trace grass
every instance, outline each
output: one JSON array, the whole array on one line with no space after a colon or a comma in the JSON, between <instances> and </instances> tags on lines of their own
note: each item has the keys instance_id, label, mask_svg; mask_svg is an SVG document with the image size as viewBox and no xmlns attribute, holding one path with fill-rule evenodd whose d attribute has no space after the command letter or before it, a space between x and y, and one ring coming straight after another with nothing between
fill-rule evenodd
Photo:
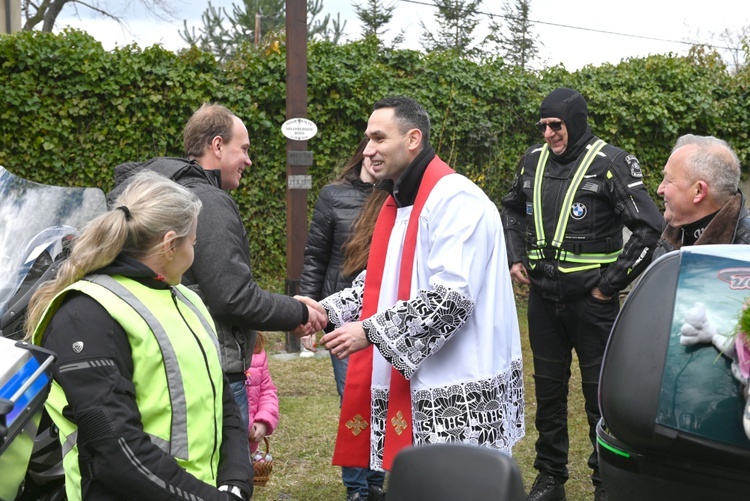
<instances>
[{"instance_id":1,"label":"grass","mask_svg":"<svg viewBox=\"0 0 750 501\"><path fill-rule=\"evenodd\" d=\"M281 418L277 430L270 438L270 449L274 462L269 482L264 486L256 487L253 499L259 501L336 501L345 499L345 491L340 476L340 468L330 465L338 420L339 400L328 355L305 358L284 354L284 335L280 333L269 333L268 351L271 356L269 360L271 374L279 390ZM576 359L574 356L569 398L570 462L570 478L566 485L567 501L581 501L593 499L593 490L586 462L591 450ZM532 359L527 337L525 299L519 295L518 306L522 337L526 399L526 436L514 447L513 456L522 471L527 492L537 473L533 468L536 433L533 423L535 411Z\"/></svg>"}]
</instances>

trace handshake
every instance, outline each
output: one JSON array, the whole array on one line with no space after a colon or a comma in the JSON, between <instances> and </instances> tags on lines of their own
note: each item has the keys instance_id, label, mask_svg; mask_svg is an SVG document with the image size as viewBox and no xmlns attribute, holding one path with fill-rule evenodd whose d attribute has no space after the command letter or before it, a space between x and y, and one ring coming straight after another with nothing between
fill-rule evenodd
<instances>
[{"instance_id":1,"label":"handshake","mask_svg":"<svg viewBox=\"0 0 750 501\"><path fill-rule=\"evenodd\" d=\"M357 322L349 322L322 336L321 343L334 356L340 359L344 359L350 355L366 348L371 344L367 338L361 321ZM320 303L307 297L301 296L293 296L307 306L309 311L308 322L295 328L291 333L301 339L303 346L310 351L317 351L314 345L315 341L315 334L327 327L328 323L327 313Z\"/></svg>"},{"instance_id":2,"label":"handshake","mask_svg":"<svg viewBox=\"0 0 750 501\"><path fill-rule=\"evenodd\" d=\"M298 295L293 297L308 307L308 319L307 323L300 325L290 332L298 337L310 336L324 329L328 323L327 315L325 310L320 303L308 297Z\"/></svg>"}]
</instances>

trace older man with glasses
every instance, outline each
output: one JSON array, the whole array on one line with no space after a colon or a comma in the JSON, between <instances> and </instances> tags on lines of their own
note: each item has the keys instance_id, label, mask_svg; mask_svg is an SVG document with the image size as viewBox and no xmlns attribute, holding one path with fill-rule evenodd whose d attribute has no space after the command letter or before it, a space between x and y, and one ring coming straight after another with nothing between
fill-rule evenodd
<instances>
[{"instance_id":1,"label":"older man with glasses","mask_svg":"<svg viewBox=\"0 0 750 501\"><path fill-rule=\"evenodd\" d=\"M510 193L502 199L503 220L512 279L521 284L530 284L528 311L529 336L534 359L537 440L534 466L539 472L527 500L532 501L564 501L569 447L567 420L567 399L573 348L578 358L590 438L593 450L588 460L597 501L607 500L599 471L595 444L597 423L600 418L598 402L598 383L602 357L612 325L619 311L619 292L645 269L657 244L663 223L661 215L643 183L641 167L635 156L594 136L587 122L588 104L579 92L566 88L557 88L543 100L537 125L545 143L532 146L521 159ZM623 242L623 226L633 232L627 242Z\"/></svg>"}]
</instances>

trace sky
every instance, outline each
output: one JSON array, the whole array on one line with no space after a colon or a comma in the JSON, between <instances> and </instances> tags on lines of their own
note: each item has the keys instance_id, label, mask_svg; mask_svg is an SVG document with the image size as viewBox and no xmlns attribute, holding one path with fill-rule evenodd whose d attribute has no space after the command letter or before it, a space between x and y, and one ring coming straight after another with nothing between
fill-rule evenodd
<instances>
[{"instance_id":1,"label":"sky","mask_svg":"<svg viewBox=\"0 0 750 501\"><path fill-rule=\"evenodd\" d=\"M695 0L631 0L627 2L613 2L597 0L531 0L532 33L538 38L540 52L540 66L562 65L571 72L590 64L617 63L624 59L665 53L684 54L691 48L689 42L699 42L720 46L726 45L716 36L727 29L736 33L740 28L750 25L750 3L746 0L712 0L708 2ZM208 7L208 0L170 0L178 13L173 19L161 20L146 12L136 0L125 2L107 0L110 5L127 5L117 12L128 23L126 28L101 17L93 17L83 10L79 11L80 19L74 18L72 10L64 10L58 19L57 32L66 25L82 29L101 41L106 50L136 42L141 48L160 43L166 49L175 51L186 46L179 35L185 20L190 27L202 27L201 15ZM397 47L421 50L420 37L423 24L435 28L433 0L389 0L397 5L384 40L388 44L402 29L406 37L404 43ZM360 37L361 27L353 8L353 3L364 4L366 0L323 0L323 12L346 21L346 39L354 40ZM484 0L480 25L475 32L478 39L487 35L490 15L501 15L503 0ZM224 6L231 12L232 0L212 0L213 6Z\"/></svg>"}]
</instances>

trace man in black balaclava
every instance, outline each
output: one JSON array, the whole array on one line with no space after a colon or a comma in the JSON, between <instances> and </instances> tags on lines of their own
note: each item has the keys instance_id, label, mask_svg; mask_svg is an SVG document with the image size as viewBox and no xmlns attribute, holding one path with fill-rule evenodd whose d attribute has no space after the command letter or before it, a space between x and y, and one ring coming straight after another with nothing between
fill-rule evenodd
<instances>
[{"instance_id":1,"label":"man in black balaclava","mask_svg":"<svg viewBox=\"0 0 750 501\"><path fill-rule=\"evenodd\" d=\"M527 501L564 501L568 467L567 395L573 348L578 357L590 437L593 450L588 460L597 501L607 500L599 471L595 444L597 423L600 418L598 403L598 383L602 357L611 328L619 310L619 293L647 267L661 232L662 217L642 181L641 167L636 157L621 149L605 143L593 134L587 122L588 110L586 101L579 92L567 88L557 88L542 101L537 127L546 142L528 149L520 161L510 193L502 199L503 221L511 275L516 282L530 285L528 308L528 328L534 363L537 411L535 423L538 433L534 467L539 471ZM623 226L633 233L623 246Z\"/></svg>"}]
</instances>

